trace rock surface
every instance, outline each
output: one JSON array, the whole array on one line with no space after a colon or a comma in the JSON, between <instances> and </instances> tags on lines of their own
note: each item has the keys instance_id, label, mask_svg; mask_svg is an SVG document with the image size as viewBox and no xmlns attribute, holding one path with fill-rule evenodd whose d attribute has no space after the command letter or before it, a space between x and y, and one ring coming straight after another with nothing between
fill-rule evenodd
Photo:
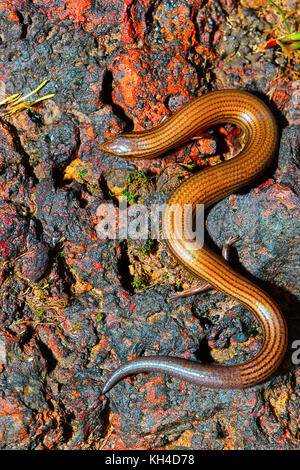
<instances>
[{"instance_id":1,"label":"rock surface","mask_svg":"<svg viewBox=\"0 0 300 470\"><path fill-rule=\"evenodd\" d=\"M299 96L295 66L278 48L258 50L281 17L267 2L180 0L73 1L61 0L1 0L0 5L0 58L1 98L20 92L26 94L46 79L50 80L42 92L56 95L28 111L10 116L0 113L0 243L1 265L0 334L0 449L299 449L300 357L295 345L300 336L297 273L299 218L299 189L297 185L299 145ZM149 239L100 239L96 232L100 208L111 202L117 211L121 195L133 208L136 202L149 207L164 202L171 191L194 171L219 162L237 152L241 136L228 125L218 130L227 140L207 137L152 161L121 160L100 152L101 142L122 130L150 128L195 96L226 87L250 90L270 104L281 130L280 148L273 165L260 181L218 203L207 214L207 231L216 252L230 234L242 235L232 250L231 264L270 293L282 308L289 326L289 342L286 358L277 372L267 382L243 391L201 389L178 380L153 374L130 377L117 384L106 399L100 391L110 372L127 359L144 354L160 354L234 364L248 359L258 350L262 333L251 313L225 295L211 291L169 303L170 294L198 283L173 260L162 242ZM296 1L284 2L288 11L295 9Z\"/></svg>"}]
</instances>

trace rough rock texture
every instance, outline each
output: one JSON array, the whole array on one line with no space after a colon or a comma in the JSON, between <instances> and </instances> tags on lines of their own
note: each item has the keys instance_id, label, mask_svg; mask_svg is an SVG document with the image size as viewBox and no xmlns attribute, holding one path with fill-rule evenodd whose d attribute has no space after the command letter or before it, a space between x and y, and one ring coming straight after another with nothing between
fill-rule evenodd
<instances>
[{"instance_id":1,"label":"rough rock texture","mask_svg":"<svg viewBox=\"0 0 300 470\"><path fill-rule=\"evenodd\" d=\"M0 449L299 449L300 355L295 348L295 340L300 340L299 309L297 302L297 243L299 205L297 181L297 158L299 151L299 106L295 64L277 49L257 50L281 17L265 2L182 0L73 1L69 0L0 0L0 72L1 98L17 92L27 93L47 78L49 82L42 93L55 93L55 97L36 106L33 110L9 117L0 114L0 242L1 264L0 333ZM280 149L272 167L257 184L227 198L208 211L207 230L216 251L230 234L242 235L232 252L231 265L262 286L277 300L286 316L290 335L286 358L277 372L267 382L243 391L213 391L152 374L123 379L104 399L100 390L110 371L129 358L145 354L166 354L207 361L234 363L249 359L259 348L261 332L253 316L237 303L220 293L210 292L169 303L169 294L198 283L171 258L162 242L153 240L99 239L95 229L99 219L98 209L108 202L116 205L122 195L133 205L138 202L148 207L164 201L172 189L193 172L235 154L240 144L239 132L226 125L219 132L152 161L127 161L105 155L100 150L100 142L122 130L149 128L194 96L225 87L248 89L269 102L281 129ZM284 2L291 12L296 6L296 1Z\"/></svg>"}]
</instances>

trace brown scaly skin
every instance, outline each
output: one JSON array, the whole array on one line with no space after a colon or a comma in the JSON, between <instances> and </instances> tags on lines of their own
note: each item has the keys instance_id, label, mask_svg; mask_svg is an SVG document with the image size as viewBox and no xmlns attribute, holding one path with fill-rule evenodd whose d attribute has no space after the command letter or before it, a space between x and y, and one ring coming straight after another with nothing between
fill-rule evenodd
<instances>
[{"instance_id":1,"label":"brown scaly skin","mask_svg":"<svg viewBox=\"0 0 300 470\"><path fill-rule=\"evenodd\" d=\"M248 92L237 90L223 90L209 93L186 104L180 110L158 126L150 130L123 134L103 144L102 150L115 155L130 158L153 158L185 143L214 125L229 123L235 124L243 130L245 139L244 147L237 157L202 171L182 183L170 197L163 218L163 231L165 240L172 254L186 269L211 286L237 300L254 313L261 326L263 334L263 343L259 353L252 359L236 366L206 365L196 362L164 356L153 356L134 359L120 366L105 384L103 391L105 394L117 382L126 375L153 371L169 374L199 385L215 388L244 388L263 381L275 371L281 362L285 353L287 341L286 323L277 305L268 294L232 269L226 262L206 247L192 243L181 233L184 221L181 209L184 204L191 204L194 209L197 204L203 204L207 207L253 181L260 175L270 163L277 148L278 138L277 126L273 116L267 106L259 99ZM180 207L176 212L171 208Z\"/></svg>"}]
</instances>

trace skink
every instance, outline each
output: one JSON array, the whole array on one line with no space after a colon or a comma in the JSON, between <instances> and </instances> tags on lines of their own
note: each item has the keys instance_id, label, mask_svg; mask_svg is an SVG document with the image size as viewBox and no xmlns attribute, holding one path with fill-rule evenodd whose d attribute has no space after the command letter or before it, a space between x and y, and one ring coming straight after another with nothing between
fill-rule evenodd
<instances>
[{"instance_id":1,"label":"skink","mask_svg":"<svg viewBox=\"0 0 300 470\"><path fill-rule=\"evenodd\" d=\"M225 123L236 124L244 133L245 144L238 156L223 163L203 170L185 181L171 194L163 216L163 234L169 249L176 259L189 271L218 290L239 301L255 315L262 329L263 341L259 353L246 362L236 365L206 365L201 363L168 356L148 356L134 359L120 366L105 383L103 393L107 392L123 377L133 374L152 371L168 374L196 384L213 388L242 388L251 386L264 380L276 370L284 357L287 341L287 330L284 318L277 305L268 294L234 270L220 257L215 254L206 246L198 247L186 237L181 229L183 225L183 211L173 212L172 205L191 204L193 208L198 204L203 204L207 207L253 181L262 174L273 158L278 142L278 134L276 122L268 107L257 97L245 91L235 90L221 90L206 94L187 103L180 110L156 127L149 130L122 134L102 144L102 150L116 156L131 158L153 158L182 145L213 126Z\"/></svg>"}]
</instances>

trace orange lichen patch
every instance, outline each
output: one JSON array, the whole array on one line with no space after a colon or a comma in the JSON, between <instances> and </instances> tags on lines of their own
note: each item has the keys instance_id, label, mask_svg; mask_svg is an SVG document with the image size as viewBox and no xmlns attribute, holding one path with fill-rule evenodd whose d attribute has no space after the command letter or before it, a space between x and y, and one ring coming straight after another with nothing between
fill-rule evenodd
<instances>
[{"instance_id":1,"label":"orange lichen patch","mask_svg":"<svg viewBox=\"0 0 300 470\"><path fill-rule=\"evenodd\" d=\"M227 426L226 428L226 432L227 434L224 439L225 441L225 445L223 446L223 450L235 450L236 448L236 443L238 440L238 438L236 434L236 429L238 429L234 426Z\"/></svg>"},{"instance_id":2,"label":"orange lichen patch","mask_svg":"<svg viewBox=\"0 0 300 470\"><path fill-rule=\"evenodd\" d=\"M233 194L234 195L230 195L229 198L230 206L232 210L236 210L237 208L238 197L237 196Z\"/></svg>"},{"instance_id":3,"label":"orange lichen patch","mask_svg":"<svg viewBox=\"0 0 300 470\"><path fill-rule=\"evenodd\" d=\"M147 125L148 130L149 129L155 126L160 124L164 118L168 117L168 112L164 104L163 103L163 98L160 98L160 97L159 93L156 97L158 101L154 104L152 103L146 102L144 107L143 108L143 117L145 117L151 124ZM145 127L140 125L138 122L135 127L137 131L138 130L145 130Z\"/></svg>"},{"instance_id":4,"label":"orange lichen patch","mask_svg":"<svg viewBox=\"0 0 300 470\"><path fill-rule=\"evenodd\" d=\"M78 158L74 160L66 167L64 174L64 180L73 180L77 181L81 183L85 181L91 182L93 180L94 176L94 172L93 172L91 163L82 160Z\"/></svg>"},{"instance_id":5,"label":"orange lichen patch","mask_svg":"<svg viewBox=\"0 0 300 470\"><path fill-rule=\"evenodd\" d=\"M285 0L277 0L275 2L268 0L262 9L262 13L273 25L273 29L268 32L268 41L259 48L261 52L265 49L279 46L283 54L285 54L289 59L289 67L292 62L298 63L299 59L299 35L298 31L299 15L296 4L292 2L290 4ZM292 71L292 66L290 71Z\"/></svg>"},{"instance_id":6,"label":"orange lichen patch","mask_svg":"<svg viewBox=\"0 0 300 470\"><path fill-rule=\"evenodd\" d=\"M199 86L196 74L191 78L191 72L189 64L180 57L173 56L169 62L167 67L168 73L166 84L167 85L166 94L175 95L179 93L182 99L182 103L189 101L191 98L187 91L191 85L195 87Z\"/></svg>"},{"instance_id":7,"label":"orange lichen patch","mask_svg":"<svg viewBox=\"0 0 300 470\"><path fill-rule=\"evenodd\" d=\"M266 247L262 248L257 250L257 254L264 255L264 256L272 258L272 256L268 251Z\"/></svg>"},{"instance_id":8,"label":"orange lichen patch","mask_svg":"<svg viewBox=\"0 0 300 470\"><path fill-rule=\"evenodd\" d=\"M277 81L274 80L269 93L268 93L270 97L281 110L285 109L287 104L289 103L291 96L291 81L286 79L283 76L282 78L278 78Z\"/></svg>"},{"instance_id":9,"label":"orange lichen patch","mask_svg":"<svg viewBox=\"0 0 300 470\"><path fill-rule=\"evenodd\" d=\"M136 98L138 93L140 89L140 84L142 79L139 75L134 68L134 61L139 59L139 53L133 50L129 55L123 58L123 62L120 63L118 67L118 88L120 88L121 93L125 103L129 107L134 107L136 103ZM116 89L113 93L115 94Z\"/></svg>"},{"instance_id":10,"label":"orange lichen patch","mask_svg":"<svg viewBox=\"0 0 300 470\"><path fill-rule=\"evenodd\" d=\"M202 154L211 154L215 149L215 143L213 139L207 138L201 138L197 140L197 144L199 152Z\"/></svg>"},{"instance_id":11,"label":"orange lichen patch","mask_svg":"<svg viewBox=\"0 0 300 470\"><path fill-rule=\"evenodd\" d=\"M122 424L121 417L119 414L115 413L110 413L110 422L112 427L116 430L120 429Z\"/></svg>"},{"instance_id":12,"label":"orange lichen patch","mask_svg":"<svg viewBox=\"0 0 300 470\"><path fill-rule=\"evenodd\" d=\"M236 341L232 340L230 346L226 349L222 349L220 350L216 349L212 349L211 351L211 355L216 362L221 363L225 363L229 361L239 354L240 351L250 351L254 348L256 344L256 340L252 338L249 338L249 339L242 343L237 343Z\"/></svg>"},{"instance_id":13,"label":"orange lichen patch","mask_svg":"<svg viewBox=\"0 0 300 470\"><path fill-rule=\"evenodd\" d=\"M131 0L125 0L124 3L125 8L122 17L122 38L125 43L130 44L136 43L143 44L143 43L147 29L145 20L143 17L141 18L139 5ZM143 7L147 11L150 6L150 0L143 0ZM130 18L128 12L130 8Z\"/></svg>"},{"instance_id":14,"label":"orange lichen patch","mask_svg":"<svg viewBox=\"0 0 300 470\"><path fill-rule=\"evenodd\" d=\"M11 397L8 399L0 399L0 417L2 417L7 424L6 424L9 428L11 420L11 428L13 425L15 439L18 445L22 445L22 441L27 439L28 436L24 422L23 414L26 408L18 403L13 403L9 400L14 399ZM1 433L0 438L1 440Z\"/></svg>"},{"instance_id":15,"label":"orange lichen patch","mask_svg":"<svg viewBox=\"0 0 300 470\"><path fill-rule=\"evenodd\" d=\"M87 135L92 139L95 139L96 138L94 130L92 126L87 126L85 130Z\"/></svg>"},{"instance_id":16,"label":"orange lichen patch","mask_svg":"<svg viewBox=\"0 0 300 470\"><path fill-rule=\"evenodd\" d=\"M189 9L185 6L181 5L176 9L172 10L169 16L166 15L165 5L161 5L157 8L157 12L155 16L161 26L161 30L164 35L167 42L172 42L178 39L182 45L183 45L184 50L185 55L188 48L193 46L195 42L196 31L191 16Z\"/></svg>"},{"instance_id":17,"label":"orange lichen patch","mask_svg":"<svg viewBox=\"0 0 300 470\"><path fill-rule=\"evenodd\" d=\"M113 431L110 435L107 444L101 449L106 450L143 450L149 450L149 441L144 438L137 438L137 436L132 433L132 434L127 433L126 440L121 437L118 433ZM135 442L132 446L128 445L128 438L131 442Z\"/></svg>"},{"instance_id":18,"label":"orange lichen patch","mask_svg":"<svg viewBox=\"0 0 300 470\"><path fill-rule=\"evenodd\" d=\"M190 95L187 91L191 85L197 85L197 78L196 73L191 80L191 66L181 57L173 56L165 68L164 91L162 96L161 86L155 81L151 72L152 68L152 64L149 59L138 50L132 48L128 53L123 55L116 60L114 64L114 77L116 85L113 90L112 94L113 102L121 105L132 118L135 124L135 130L140 130L151 127L160 123L163 117L167 116L169 113L164 104L164 100L165 96L180 96L180 102L169 110L173 112L185 102L189 101ZM148 121L147 127L140 121ZM143 102L143 106L139 105Z\"/></svg>"},{"instance_id":19,"label":"orange lichen patch","mask_svg":"<svg viewBox=\"0 0 300 470\"><path fill-rule=\"evenodd\" d=\"M105 22L109 23L114 22L117 16L120 15L120 11L116 9L111 12L108 12L106 16L99 15L93 12L92 0L64 0L60 2L60 4L55 3L51 0L36 0L35 3L37 9L51 21L55 22L59 21L62 22L66 20L71 20L75 26L81 25L88 31L94 31L96 26ZM11 21L15 21L19 22L19 19L15 12L16 9L20 9L22 1L20 0L0 0L0 11L2 10L9 14L8 19Z\"/></svg>"},{"instance_id":20,"label":"orange lichen patch","mask_svg":"<svg viewBox=\"0 0 300 470\"><path fill-rule=\"evenodd\" d=\"M110 139L117 134L121 133L122 131L121 127L115 123L111 123L113 124L108 129L103 132L103 140L107 140Z\"/></svg>"},{"instance_id":21,"label":"orange lichen patch","mask_svg":"<svg viewBox=\"0 0 300 470\"><path fill-rule=\"evenodd\" d=\"M83 243L79 244L73 243L69 241L65 243L64 248L64 253L66 262L71 264L75 261L77 260L78 256L83 255L86 249L86 244Z\"/></svg>"},{"instance_id":22,"label":"orange lichen patch","mask_svg":"<svg viewBox=\"0 0 300 470\"><path fill-rule=\"evenodd\" d=\"M275 200L278 206L278 201L280 201L288 210L297 209L298 205L296 199L292 196L294 196L292 191L290 188L281 186L278 182L272 186L272 192L270 192L269 198Z\"/></svg>"},{"instance_id":23,"label":"orange lichen patch","mask_svg":"<svg viewBox=\"0 0 300 470\"><path fill-rule=\"evenodd\" d=\"M42 6L41 4L40 7L43 13L47 15L49 19L59 18L62 20L68 19L73 20L75 24L85 23L87 20L87 12L91 7L91 0L84 0L80 1L74 0L65 0L61 6L56 6L56 8L51 8L51 4L49 4L49 0L46 0L46 2L42 2Z\"/></svg>"},{"instance_id":24,"label":"orange lichen patch","mask_svg":"<svg viewBox=\"0 0 300 470\"><path fill-rule=\"evenodd\" d=\"M107 440L105 437L102 444L101 450L128 450L128 448L125 443L125 441L120 437L118 433L117 433L113 430L111 430L107 436Z\"/></svg>"},{"instance_id":25,"label":"orange lichen patch","mask_svg":"<svg viewBox=\"0 0 300 470\"><path fill-rule=\"evenodd\" d=\"M14 418L14 420L18 421L18 419L21 423L21 412L26 408L16 403L12 403L6 400L2 399L0 401L0 416L10 416Z\"/></svg>"},{"instance_id":26,"label":"orange lichen patch","mask_svg":"<svg viewBox=\"0 0 300 470\"><path fill-rule=\"evenodd\" d=\"M264 432L269 435L273 435L280 432L281 424L280 422L275 421L275 419L270 418L269 413L265 416L265 415L258 417L257 421ZM280 450L280 445L278 445L278 450Z\"/></svg>"},{"instance_id":27,"label":"orange lichen patch","mask_svg":"<svg viewBox=\"0 0 300 470\"><path fill-rule=\"evenodd\" d=\"M9 21L14 21L19 22L19 18L18 17L13 9L8 9L9 15ZM5 1L2 2L4 3L0 2L0 8L1 10L3 6L4 7L3 9L4 11L5 5Z\"/></svg>"},{"instance_id":28,"label":"orange lichen patch","mask_svg":"<svg viewBox=\"0 0 300 470\"><path fill-rule=\"evenodd\" d=\"M145 394L145 398L147 403L152 407L153 405L157 405L158 408L161 408L165 402L167 398L163 395L157 395L157 384L162 383L163 383L163 381L162 377L158 377L148 382L142 387L140 388L140 392Z\"/></svg>"},{"instance_id":29,"label":"orange lichen patch","mask_svg":"<svg viewBox=\"0 0 300 470\"><path fill-rule=\"evenodd\" d=\"M273 183L273 179L271 178L269 178L269 179L265 181L259 185L259 188L266 188L270 187Z\"/></svg>"},{"instance_id":30,"label":"orange lichen patch","mask_svg":"<svg viewBox=\"0 0 300 470\"><path fill-rule=\"evenodd\" d=\"M79 2L76 0L65 0L65 8L64 8L67 12L68 13L68 17L72 18L73 17L77 23L82 22L86 20L85 16L83 14L86 10L90 8L91 4L91 0L82 0Z\"/></svg>"},{"instance_id":31,"label":"orange lichen patch","mask_svg":"<svg viewBox=\"0 0 300 470\"><path fill-rule=\"evenodd\" d=\"M213 166L217 165L221 163L221 159L220 155L216 155L209 157L207 160L211 166Z\"/></svg>"},{"instance_id":32,"label":"orange lichen patch","mask_svg":"<svg viewBox=\"0 0 300 470\"><path fill-rule=\"evenodd\" d=\"M284 414L286 413L288 404L289 396L288 391L287 389L277 390L272 389L269 397L269 401L272 407L272 409L277 418L277 419L281 419Z\"/></svg>"}]
</instances>

